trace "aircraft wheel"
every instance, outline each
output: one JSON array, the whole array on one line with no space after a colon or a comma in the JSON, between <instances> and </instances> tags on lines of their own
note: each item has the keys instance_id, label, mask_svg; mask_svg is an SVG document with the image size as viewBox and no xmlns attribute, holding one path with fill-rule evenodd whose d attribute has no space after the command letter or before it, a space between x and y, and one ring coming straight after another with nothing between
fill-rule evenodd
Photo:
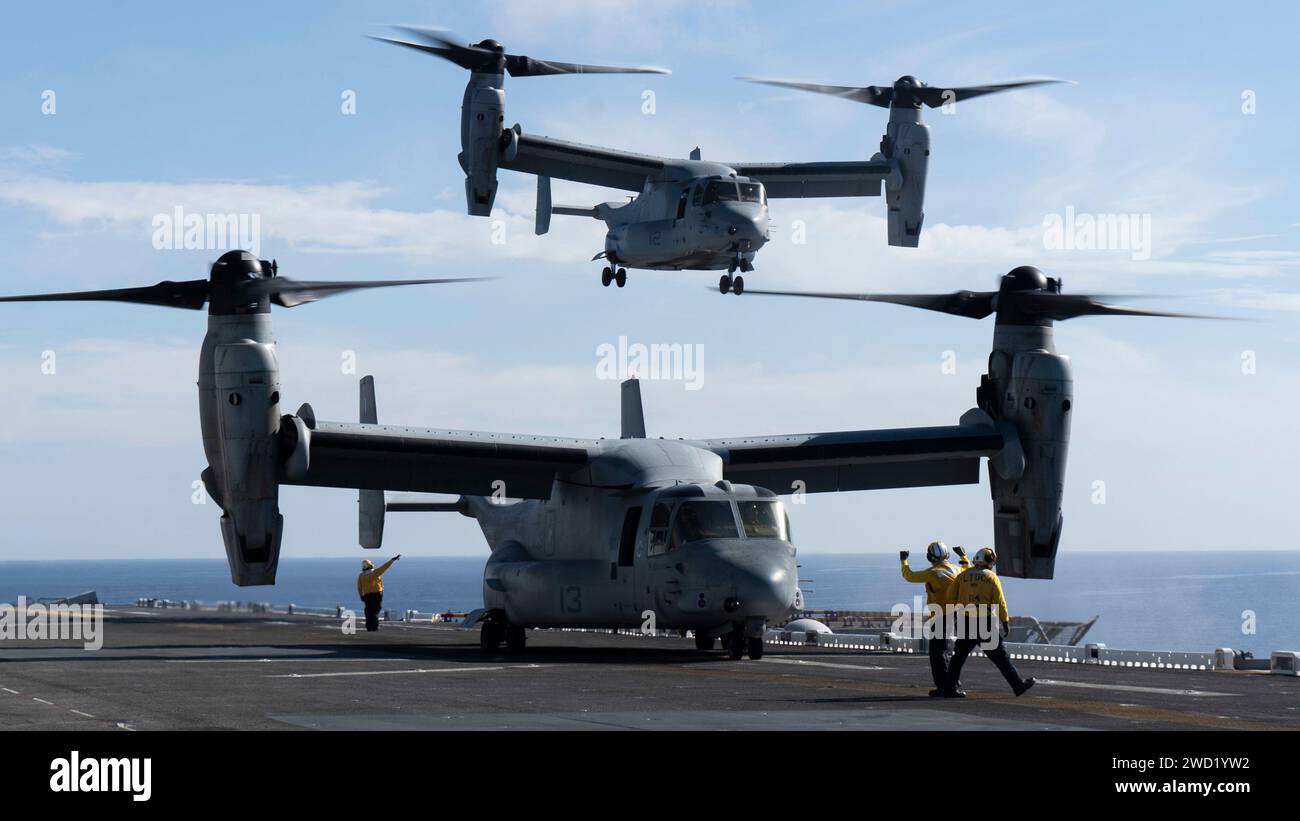
<instances>
[{"instance_id":1,"label":"aircraft wheel","mask_svg":"<svg viewBox=\"0 0 1300 821\"><path fill-rule=\"evenodd\" d=\"M480 649L486 652L497 652L502 639L500 626L496 622L489 619L484 621L482 624L480 636Z\"/></svg>"},{"instance_id":2,"label":"aircraft wheel","mask_svg":"<svg viewBox=\"0 0 1300 821\"><path fill-rule=\"evenodd\" d=\"M715 648L716 638L697 634L695 636L695 646L697 650L704 651L711 651Z\"/></svg>"},{"instance_id":3,"label":"aircraft wheel","mask_svg":"<svg viewBox=\"0 0 1300 821\"><path fill-rule=\"evenodd\" d=\"M744 289L744 280L743 276L735 276L732 285L732 289L735 294L738 295L742 294Z\"/></svg>"},{"instance_id":4,"label":"aircraft wheel","mask_svg":"<svg viewBox=\"0 0 1300 821\"><path fill-rule=\"evenodd\" d=\"M625 286L627 279L627 273L625 268L619 268L614 276L617 287L621 288Z\"/></svg>"},{"instance_id":5,"label":"aircraft wheel","mask_svg":"<svg viewBox=\"0 0 1300 821\"><path fill-rule=\"evenodd\" d=\"M614 273L610 267L605 267L602 272L601 281L603 286L608 287L614 279Z\"/></svg>"},{"instance_id":6,"label":"aircraft wheel","mask_svg":"<svg viewBox=\"0 0 1300 821\"><path fill-rule=\"evenodd\" d=\"M732 660L740 660L744 654L746 642L742 631L733 631L730 635L727 641L727 651L728 657Z\"/></svg>"},{"instance_id":7,"label":"aircraft wheel","mask_svg":"<svg viewBox=\"0 0 1300 821\"><path fill-rule=\"evenodd\" d=\"M732 277L729 275L722 275L720 278L718 287L721 294L726 294L731 290L732 284Z\"/></svg>"},{"instance_id":8,"label":"aircraft wheel","mask_svg":"<svg viewBox=\"0 0 1300 821\"><path fill-rule=\"evenodd\" d=\"M522 652L525 648L526 642L526 635L524 627L513 625L508 625L505 630L505 638L507 650L512 653Z\"/></svg>"},{"instance_id":9,"label":"aircraft wheel","mask_svg":"<svg viewBox=\"0 0 1300 821\"><path fill-rule=\"evenodd\" d=\"M762 637L752 637L747 640L747 651L748 655L751 660L758 660L762 658L764 651L764 643Z\"/></svg>"}]
</instances>

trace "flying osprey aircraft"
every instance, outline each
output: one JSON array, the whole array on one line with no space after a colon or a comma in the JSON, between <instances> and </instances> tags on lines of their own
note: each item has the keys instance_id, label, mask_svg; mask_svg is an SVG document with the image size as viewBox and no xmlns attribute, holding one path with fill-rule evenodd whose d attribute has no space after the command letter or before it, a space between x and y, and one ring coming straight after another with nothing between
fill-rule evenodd
<instances>
[{"instance_id":1,"label":"flying osprey aircraft","mask_svg":"<svg viewBox=\"0 0 1300 821\"><path fill-rule=\"evenodd\" d=\"M762 656L764 631L803 607L792 540L779 495L978 483L981 458L988 461L999 569L1007 577L1052 578L1062 525L1061 508L1072 402L1070 363L1053 348L1053 321L1094 314L1173 315L1106 305L1086 296L1060 294L1060 283L1027 266L1005 274L996 292L939 295L830 295L886 301L976 318L996 314L992 352L973 407L949 426L735 437L693 441L647 437L638 382L623 383L621 438L591 439L389 426L378 423L373 380L362 379L359 423L320 422L310 404L282 415L279 368L271 328L271 304L289 307L360 288L464 281L457 279L357 282L302 282L276 276L278 265L232 250L213 263L208 279L132 288L0 298L0 302L113 301L198 310L208 305L208 327L199 358L199 418L207 464L201 480L222 512L219 527L235 585L274 584L285 523L277 505L280 485L359 488L359 540L364 548L381 545L385 510L456 510L477 520L491 549L484 572L483 605L469 622L480 626L483 649L523 649L526 627L637 628L651 613L657 628L695 631L700 649L711 649L721 636L732 658ZM386 503L385 491L457 494L455 503Z\"/></svg>"},{"instance_id":2,"label":"flying osprey aircraft","mask_svg":"<svg viewBox=\"0 0 1300 821\"><path fill-rule=\"evenodd\" d=\"M725 270L718 283L719 292L742 294L746 282L737 272L751 272L756 254L770 240L769 198L787 198L880 196L883 183L887 207L888 241L891 246L917 247L923 223L923 203L930 148L929 128L921 120L921 104L935 107L986 94L1060 81L1036 80L962 88L933 88L905 75L891 87L846 88L758 80L824 92L889 108L889 122L878 152L868 160L779 163L717 162L704 160L698 147L685 159L667 158L581 144L524 133L520 125L504 127L504 78L564 74L613 73L668 73L653 67L613 67L544 61L506 53L500 43L488 39L474 45L460 44L441 31L399 25L410 39L371 37L443 58L470 71L461 112L462 151L458 159L466 175L467 213L489 217L497 190L498 168L537 175L536 234L547 234L552 214L594 217L607 225L604 249L592 258L608 262L601 273L602 285L625 286L628 268L656 270ZM585 206L555 205L550 194L552 177L636 193L632 200Z\"/></svg>"}]
</instances>

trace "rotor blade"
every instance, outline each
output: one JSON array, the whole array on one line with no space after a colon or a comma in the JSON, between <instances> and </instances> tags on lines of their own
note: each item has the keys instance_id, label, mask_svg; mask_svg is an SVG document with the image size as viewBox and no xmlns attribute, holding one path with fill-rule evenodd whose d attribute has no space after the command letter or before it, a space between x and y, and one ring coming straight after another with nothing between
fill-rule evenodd
<instances>
[{"instance_id":1,"label":"rotor blade","mask_svg":"<svg viewBox=\"0 0 1300 821\"><path fill-rule=\"evenodd\" d=\"M881 302L940 312L977 319L985 318L993 312L995 292L981 292L961 291L948 294L865 294L816 292L753 290L745 289L743 294L773 295Z\"/></svg>"},{"instance_id":2,"label":"rotor blade","mask_svg":"<svg viewBox=\"0 0 1300 821\"><path fill-rule=\"evenodd\" d=\"M450 39L450 32L419 27L398 25L391 27L406 32L411 36L413 40L408 40L372 35L367 35L370 39L399 45L444 58L461 67L472 71L490 64L495 58L495 53L475 46L456 42Z\"/></svg>"},{"instance_id":3,"label":"rotor blade","mask_svg":"<svg viewBox=\"0 0 1300 821\"><path fill-rule=\"evenodd\" d=\"M671 74L670 70L664 68L649 66L621 67L533 59L522 55L506 55L506 69L512 77L520 77L574 74Z\"/></svg>"},{"instance_id":4,"label":"rotor blade","mask_svg":"<svg viewBox=\"0 0 1300 821\"><path fill-rule=\"evenodd\" d=\"M533 59L522 55L505 54L479 46L462 44L451 39L453 35L445 30L403 25L393 27L410 35L411 40L374 36L370 39L393 43L441 57L469 70L486 69L495 63L499 56L504 57L506 68L512 77L600 73L640 73L669 74L667 69L646 66L634 67L608 66Z\"/></svg>"},{"instance_id":5,"label":"rotor blade","mask_svg":"<svg viewBox=\"0 0 1300 821\"><path fill-rule=\"evenodd\" d=\"M409 285L436 284L476 281L485 278L453 278L397 280L351 281L301 281L280 277L269 279L253 280L242 286L251 296L270 296L272 302L283 307L292 307L352 291Z\"/></svg>"},{"instance_id":6,"label":"rotor blade","mask_svg":"<svg viewBox=\"0 0 1300 821\"><path fill-rule=\"evenodd\" d=\"M878 86L856 87L840 86L746 77L739 77L738 79L748 82L819 93L859 102L887 108L892 100L892 88Z\"/></svg>"},{"instance_id":7,"label":"rotor blade","mask_svg":"<svg viewBox=\"0 0 1300 821\"><path fill-rule=\"evenodd\" d=\"M465 65L460 56L450 49L439 48L425 44L421 44L399 39L375 35L364 35L370 39L402 46L444 58L464 68L472 68L472 65Z\"/></svg>"},{"instance_id":8,"label":"rotor blade","mask_svg":"<svg viewBox=\"0 0 1300 821\"><path fill-rule=\"evenodd\" d=\"M0 302L92 301L109 301L197 310L203 308L209 296L209 282L205 279L178 282L164 281L152 286L117 289L40 294L0 297Z\"/></svg>"},{"instance_id":9,"label":"rotor blade","mask_svg":"<svg viewBox=\"0 0 1300 821\"><path fill-rule=\"evenodd\" d=\"M1232 317L1149 310L1101 302L1097 296L1072 294L1068 295L1048 293L1014 293L1006 296L1013 301L1017 311L1030 316L1060 321L1083 316L1113 315L1226 320Z\"/></svg>"},{"instance_id":10,"label":"rotor blade","mask_svg":"<svg viewBox=\"0 0 1300 821\"><path fill-rule=\"evenodd\" d=\"M925 86L914 91L915 95L931 108L936 108L950 102L957 102L985 95L1040 85L1064 83L1064 80L1050 79L1033 79L1027 80L977 86L953 87Z\"/></svg>"}]
</instances>

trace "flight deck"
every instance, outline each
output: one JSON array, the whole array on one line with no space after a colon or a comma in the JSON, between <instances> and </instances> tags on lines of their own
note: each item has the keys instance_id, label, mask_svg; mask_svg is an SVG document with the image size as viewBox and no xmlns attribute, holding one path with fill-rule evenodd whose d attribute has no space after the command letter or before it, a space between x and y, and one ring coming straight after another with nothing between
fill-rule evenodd
<instances>
[{"instance_id":1,"label":"flight deck","mask_svg":"<svg viewBox=\"0 0 1300 821\"><path fill-rule=\"evenodd\" d=\"M344 633L337 618L289 613L106 606L102 650L86 651L79 642L11 641L0 648L0 730L103 730L107 731L223 729L433 730L905 730L1300 729L1300 679L1263 672L1144 668L1016 660L1022 674L1038 677L1038 686L1016 699L991 663L973 657L962 672L968 699L934 699L926 695L932 684L924 654L771 644L762 660L730 660L721 652L698 652L689 638L632 636L608 632L530 631L524 652L486 654L478 648L478 632L443 622L385 622L377 633Z\"/></svg>"}]
</instances>

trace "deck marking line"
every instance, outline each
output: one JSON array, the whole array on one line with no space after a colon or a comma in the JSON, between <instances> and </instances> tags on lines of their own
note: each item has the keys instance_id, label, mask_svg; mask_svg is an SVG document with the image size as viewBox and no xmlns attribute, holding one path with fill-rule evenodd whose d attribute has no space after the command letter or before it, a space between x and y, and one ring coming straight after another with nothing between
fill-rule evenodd
<instances>
[{"instance_id":1,"label":"deck marking line","mask_svg":"<svg viewBox=\"0 0 1300 821\"><path fill-rule=\"evenodd\" d=\"M409 663L414 660L405 658L351 659L335 657L317 658L286 657L272 658L243 658L221 659L167 659L166 663L184 663L201 664L205 663L218 664L267 663L328 661L332 662L356 660L357 661L384 662L388 661Z\"/></svg>"},{"instance_id":2,"label":"deck marking line","mask_svg":"<svg viewBox=\"0 0 1300 821\"><path fill-rule=\"evenodd\" d=\"M502 666L490 666L488 667L420 668L404 670L357 671L315 673L298 673L271 675L266 677L273 678L288 678L293 679L310 678L366 676L411 674L498 671L506 668Z\"/></svg>"},{"instance_id":3,"label":"deck marking line","mask_svg":"<svg viewBox=\"0 0 1300 821\"><path fill-rule=\"evenodd\" d=\"M1044 685L1132 692L1166 695L1187 696L1222 697L1229 697L1235 694L1228 693L1181 689L1160 688L1130 685L1080 682L1048 679L1037 679L1036 683Z\"/></svg>"},{"instance_id":4,"label":"deck marking line","mask_svg":"<svg viewBox=\"0 0 1300 821\"><path fill-rule=\"evenodd\" d=\"M809 666L854 670L871 671L885 670L889 668L879 666L838 663L774 657L765 657L761 661L765 662Z\"/></svg>"}]
</instances>

